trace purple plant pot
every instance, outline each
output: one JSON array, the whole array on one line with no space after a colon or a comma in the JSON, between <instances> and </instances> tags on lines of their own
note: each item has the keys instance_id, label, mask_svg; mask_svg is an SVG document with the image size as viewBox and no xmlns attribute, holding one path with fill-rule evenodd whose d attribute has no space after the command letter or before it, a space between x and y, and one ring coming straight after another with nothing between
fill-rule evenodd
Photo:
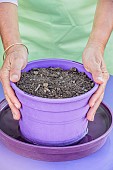
<instances>
[{"instance_id":1,"label":"purple plant pot","mask_svg":"<svg viewBox=\"0 0 113 170\"><path fill-rule=\"evenodd\" d=\"M70 98L60 99L51 99L38 97L31 95L28 94L19 89L14 83L10 83L15 92L18 98L22 105L21 110L20 108L21 114L22 116L20 121L19 122L20 126L20 130L22 134L27 140L36 144L46 145L53 146L62 146L71 144L78 141L86 135L88 131L87 127L88 123L87 119L86 118L86 114L89 108L88 102L92 94L97 90L98 86L97 84L89 91L79 96ZM88 76L88 77L92 79L92 75L85 70L82 64L73 61L61 59L44 59L40 60L29 62L25 69L21 72L26 72L32 69L33 68L50 67L48 66L56 67L60 67L64 69L70 69L71 67L75 67L81 72L85 72Z\"/></svg>"}]
</instances>

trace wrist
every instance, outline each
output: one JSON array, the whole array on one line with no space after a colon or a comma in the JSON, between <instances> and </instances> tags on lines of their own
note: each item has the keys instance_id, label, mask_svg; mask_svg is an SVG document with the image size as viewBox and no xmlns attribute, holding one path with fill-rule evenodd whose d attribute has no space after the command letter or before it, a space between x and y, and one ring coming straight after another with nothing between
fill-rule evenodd
<instances>
[{"instance_id":1,"label":"wrist","mask_svg":"<svg viewBox=\"0 0 113 170\"><path fill-rule=\"evenodd\" d=\"M3 54L3 61L6 55L6 58L9 54L13 53L17 52L15 53L20 53L20 52L24 54L24 55L28 55L29 53L28 49L26 45L22 43L14 43L16 44L12 44L6 48Z\"/></svg>"},{"instance_id":2,"label":"wrist","mask_svg":"<svg viewBox=\"0 0 113 170\"><path fill-rule=\"evenodd\" d=\"M12 29L9 34L9 32L8 32L4 35L5 34L1 33L1 37L4 49L4 50L8 48L6 47L8 47L12 44L14 44L18 42L18 43L22 43L19 31L16 31L16 34ZM12 31L13 31L13 32L12 33Z\"/></svg>"},{"instance_id":3,"label":"wrist","mask_svg":"<svg viewBox=\"0 0 113 170\"><path fill-rule=\"evenodd\" d=\"M92 47L97 49L101 51L103 53L106 46L107 40L105 33L102 32L102 30L97 29L99 30L93 30L90 35L87 45L88 47Z\"/></svg>"},{"instance_id":4,"label":"wrist","mask_svg":"<svg viewBox=\"0 0 113 170\"><path fill-rule=\"evenodd\" d=\"M92 48L96 50L102 52L100 53L104 54L104 52L105 47L101 42L96 39L89 38L88 42L86 46L86 48Z\"/></svg>"}]
</instances>

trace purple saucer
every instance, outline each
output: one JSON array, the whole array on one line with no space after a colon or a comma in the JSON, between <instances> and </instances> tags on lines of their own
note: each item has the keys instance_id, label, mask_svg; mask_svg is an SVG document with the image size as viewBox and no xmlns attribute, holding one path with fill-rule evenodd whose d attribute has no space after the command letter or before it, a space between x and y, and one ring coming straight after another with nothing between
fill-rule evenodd
<instances>
[{"instance_id":1,"label":"purple saucer","mask_svg":"<svg viewBox=\"0 0 113 170\"><path fill-rule=\"evenodd\" d=\"M28 157L34 159L48 161L64 161L78 159L89 155L95 152L101 148L104 144L111 130L113 125L112 122L112 115L110 111L106 105L102 103L97 111L94 122L89 122L88 127L88 134L81 140L77 143L75 143L71 145L63 147L50 147L38 145L35 145L25 140L21 135L19 129L19 122L14 120L13 119L10 108L9 108L7 103L4 99L0 104L0 140L6 147L14 152L23 156Z\"/></svg>"}]
</instances>

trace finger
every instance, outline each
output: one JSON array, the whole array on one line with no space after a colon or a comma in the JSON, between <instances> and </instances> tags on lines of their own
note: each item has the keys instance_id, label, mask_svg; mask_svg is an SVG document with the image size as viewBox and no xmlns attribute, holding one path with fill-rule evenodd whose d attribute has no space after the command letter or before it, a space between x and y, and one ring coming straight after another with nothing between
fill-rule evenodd
<instances>
[{"instance_id":1,"label":"finger","mask_svg":"<svg viewBox=\"0 0 113 170\"><path fill-rule=\"evenodd\" d=\"M90 99L89 102L89 106L92 107L93 107L96 102L102 94L102 92L103 94L105 89L106 83L102 84L98 87L98 89L97 90Z\"/></svg>"},{"instance_id":2,"label":"finger","mask_svg":"<svg viewBox=\"0 0 113 170\"><path fill-rule=\"evenodd\" d=\"M100 66L101 65L96 63L92 65L90 71L91 69L90 73L91 71L93 78L96 83L100 84L104 83L104 81L102 71Z\"/></svg>"},{"instance_id":3,"label":"finger","mask_svg":"<svg viewBox=\"0 0 113 170\"><path fill-rule=\"evenodd\" d=\"M9 86L11 85L7 86L9 85L5 86L4 90L7 95L11 101L15 106L18 110L19 109L21 108L21 104L15 95L15 94L11 87ZM6 90L6 88L7 88L7 89Z\"/></svg>"},{"instance_id":4,"label":"finger","mask_svg":"<svg viewBox=\"0 0 113 170\"><path fill-rule=\"evenodd\" d=\"M9 73L4 73L3 71L4 75L3 73L4 76L2 76L1 83L2 83L5 95L8 96L9 100L10 98L11 103L12 103L17 107L15 108L19 109L21 108L21 104L15 95L15 94L10 85L9 79L7 74Z\"/></svg>"},{"instance_id":5,"label":"finger","mask_svg":"<svg viewBox=\"0 0 113 170\"><path fill-rule=\"evenodd\" d=\"M86 66L85 70L88 72L90 72L90 71Z\"/></svg>"},{"instance_id":6,"label":"finger","mask_svg":"<svg viewBox=\"0 0 113 170\"><path fill-rule=\"evenodd\" d=\"M21 70L25 67L25 63L24 59L20 58L22 59L18 58L14 58L14 60L12 60L11 64L10 75L10 79L12 82L16 82L19 81L21 74Z\"/></svg>"},{"instance_id":7,"label":"finger","mask_svg":"<svg viewBox=\"0 0 113 170\"><path fill-rule=\"evenodd\" d=\"M87 114L87 118L89 121L93 121L94 119L95 114L103 98L104 94L104 92L96 102L94 106L90 108Z\"/></svg>"},{"instance_id":8,"label":"finger","mask_svg":"<svg viewBox=\"0 0 113 170\"><path fill-rule=\"evenodd\" d=\"M15 120L19 120L20 118L20 113L18 109L16 108L7 95L5 95L7 101L9 105L9 106L11 109L13 116L13 117Z\"/></svg>"},{"instance_id":9,"label":"finger","mask_svg":"<svg viewBox=\"0 0 113 170\"><path fill-rule=\"evenodd\" d=\"M104 93L107 82L109 78L109 75L106 69L103 74L104 82L104 83L99 86L97 91L94 93L89 102L90 107L94 106L94 105L96 101L97 99L98 101L98 98L102 95L100 94Z\"/></svg>"}]
</instances>

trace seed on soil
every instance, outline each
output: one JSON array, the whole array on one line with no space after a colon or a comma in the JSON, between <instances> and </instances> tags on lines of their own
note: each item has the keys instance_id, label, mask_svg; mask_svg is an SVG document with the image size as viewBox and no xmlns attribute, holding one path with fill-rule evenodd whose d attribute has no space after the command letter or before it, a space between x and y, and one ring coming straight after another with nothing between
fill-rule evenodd
<instances>
[{"instance_id":1,"label":"seed on soil","mask_svg":"<svg viewBox=\"0 0 113 170\"><path fill-rule=\"evenodd\" d=\"M45 87L48 87L48 83L43 83L44 88Z\"/></svg>"},{"instance_id":2,"label":"seed on soil","mask_svg":"<svg viewBox=\"0 0 113 170\"><path fill-rule=\"evenodd\" d=\"M35 90L35 93L40 87L40 83Z\"/></svg>"},{"instance_id":3,"label":"seed on soil","mask_svg":"<svg viewBox=\"0 0 113 170\"><path fill-rule=\"evenodd\" d=\"M32 72L36 75L38 74L38 71L36 71Z\"/></svg>"}]
</instances>

